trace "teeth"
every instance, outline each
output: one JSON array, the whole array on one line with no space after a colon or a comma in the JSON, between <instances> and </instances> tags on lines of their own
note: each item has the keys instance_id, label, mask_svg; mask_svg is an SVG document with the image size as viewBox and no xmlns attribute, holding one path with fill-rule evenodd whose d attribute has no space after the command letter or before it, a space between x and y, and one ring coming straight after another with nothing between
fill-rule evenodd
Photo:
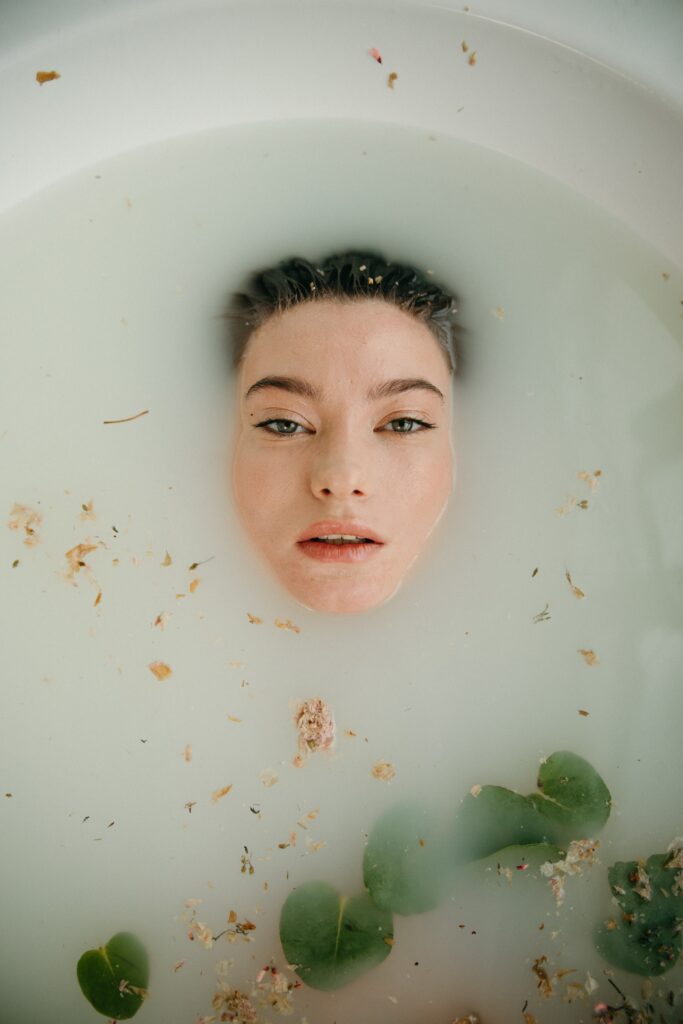
<instances>
[{"instance_id":1,"label":"teeth","mask_svg":"<svg viewBox=\"0 0 683 1024\"><path fill-rule=\"evenodd\" d=\"M312 539L329 543L337 544L350 543L356 543L365 541L367 539L354 535L338 535L325 535Z\"/></svg>"}]
</instances>

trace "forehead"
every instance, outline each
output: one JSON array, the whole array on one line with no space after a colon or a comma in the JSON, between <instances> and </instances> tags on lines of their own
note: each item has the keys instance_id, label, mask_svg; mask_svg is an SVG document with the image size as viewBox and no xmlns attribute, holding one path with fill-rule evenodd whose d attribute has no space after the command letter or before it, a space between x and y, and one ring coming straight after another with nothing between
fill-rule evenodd
<instances>
[{"instance_id":1,"label":"forehead","mask_svg":"<svg viewBox=\"0 0 683 1024\"><path fill-rule=\"evenodd\" d=\"M312 374L332 381L361 375L389 373L393 375L438 376L441 382L450 381L450 371L445 354L428 328L415 317L383 299L362 298L343 301L328 299L305 302L269 318L250 338L243 361L243 376L285 373Z\"/></svg>"}]
</instances>

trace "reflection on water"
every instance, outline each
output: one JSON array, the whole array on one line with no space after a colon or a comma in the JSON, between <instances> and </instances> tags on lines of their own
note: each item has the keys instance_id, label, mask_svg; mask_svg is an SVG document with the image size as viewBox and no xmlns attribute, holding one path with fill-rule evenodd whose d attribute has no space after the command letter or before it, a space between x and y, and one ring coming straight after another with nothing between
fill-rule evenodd
<instances>
[{"instance_id":1,"label":"reflection on water","mask_svg":"<svg viewBox=\"0 0 683 1024\"><path fill-rule=\"evenodd\" d=\"M202 136L146 150L88 170L16 209L2 221L3 338L3 490L8 528L2 533L5 648L2 853L6 876L3 1011L10 1021L97 1019L75 980L77 959L121 932L133 932L150 954L149 994L138 1019L156 1022L245 1013L248 996L262 1019L276 1020L290 1002L297 1022L445 1022L475 1011L483 1020L588 1021L598 1001L619 1005L619 989L639 1001L644 978L608 965L593 946L594 929L626 909L612 902L608 867L664 854L683 829L674 785L680 776L681 548L681 276L669 265L583 201L524 168L449 140L389 127L298 123ZM298 606L255 563L233 514L226 482L232 395L217 316L244 270L298 251L313 253L364 244L432 269L462 297L463 375L455 384L457 491L422 560L391 603L359 617L320 616ZM560 750L588 760L612 794L611 815L598 835L548 836L575 860L535 860L517 848L461 867L441 883L438 863L421 876L412 853L400 878L381 872L382 891L416 897L396 912L376 965L336 992L295 986L279 943L280 911L290 894L315 881L332 888L334 905L363 894L397 807L413 807L397 843L432 842L419 823L445 829L479 785L533 794L541 763ZM301 753L294 719L305 701L326 700L337 727L332 748ZM645 988L668 1021L682 981L677 966ZM594 851L569 843L595 839Z\"/></svg>"}]
</instances>

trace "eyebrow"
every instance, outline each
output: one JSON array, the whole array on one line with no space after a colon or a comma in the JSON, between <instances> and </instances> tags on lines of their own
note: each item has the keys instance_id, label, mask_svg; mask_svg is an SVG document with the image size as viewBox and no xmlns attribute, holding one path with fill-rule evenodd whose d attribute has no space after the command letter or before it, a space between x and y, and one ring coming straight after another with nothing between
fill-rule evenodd
<instances>
[{"instance_id":1,"label":"eyebrow","mask_svg":"<svg viewBox=\"0 0 683 1024\"><path fill-rule=\"evenodd\" d=\"M245 394L245 400L256 392L270 388L274 388L287 391L313 400L320 401L322 397L322 391L309 382L300 378L284 376L267 376L257 381L249 387ZM398 378L386 381L370 389L366 396L368 400L373 401L413 390L428 390L438 395L442 401L446 401L441 390L425 378Z\"/></svg>"}]
</instances>

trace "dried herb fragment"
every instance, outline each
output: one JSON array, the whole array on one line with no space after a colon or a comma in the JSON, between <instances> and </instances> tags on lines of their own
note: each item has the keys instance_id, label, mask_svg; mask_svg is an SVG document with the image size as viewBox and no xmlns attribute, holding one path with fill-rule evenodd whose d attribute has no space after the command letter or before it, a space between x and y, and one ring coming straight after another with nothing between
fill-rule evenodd
<instances>
[{"instance_id":1,"label":"dried herb fragment","mask_svg":"<svg viewBox=\"0 0 683 1024\"><path fill-rule=\"evenodd\" d=\"M585 597L584 591L574 584L569 570L566 570L565 575L574 596L580 599Z\"/></svg>"},{"instance_id":2,"label":"dried herb fragment","mask_svg":"<svg viewBox=\"0 0 683 1024\"><path fill-rule=\"evenodd\" d=\"M231 783L213 792L211 797L212 803L216 803L231 791L233 787Z\"/></svg>"},{"instance_id":3,"label":"dried herb fragment","mask_svg":"<svg viewBox=\"0 0 683 1024\"><path fill-rule=\"evenodd\" d=\"M10 513L9 528L15 530L23 530L25 535L23 541L26 546L35 546L40 540L38 534L38 530L42 524L42 516L40 512L25 505L14 503Z\"/></svg>"},{"instance_id":4,"label":"dried herb fragment","mask_svg":"<svg viewBox=\"0 0 683 1024\"><path fill-rule=\"evenodd\" d=\"M55 70L49 71L36 71L36 82L41 86L47 83L58 79L61 77L60 73Z\"/></svg>"},{"instance_id":5,"label":"dried herb fragment","mask_svg":"<svg viewBox=\"0 0 683 1024\"><path fill-rule=\"evenodd\" d=\"M275 622L276 627L280 629L286 629L298 634L301 632L301 629L289 619L282 620L276 617Z\"/></svg>"},{"instance_id":6,"label":"dried herb fragment","mask_svg":"<svg viewBox=\"0 0 683 1024\"><path fill-rule=\"evenodd\" d=\"M544 609L540 612L533 616L532 621L535 624L540 622L547 621L551 618L548 610L549 606L547 602Z\"/></svg>"},{"instance_id":7,"label":"dried herb fragment","mask_svg":"<svg viewBox=\"0 0 683 1024\"><path fill-rule=\"evenodd\" d=\"M389 762L381 760L374 763L371 770L371 775L378 780L388 782L392 780L396 775L396 771L393 765Z\"/></svg>"},{"instance_id":8,"label":"dried herb fragment","mask_svg":"<svg viewBox=\"0 0 683 1024\"><path fill-rule=\"evenodd\" d=\"M147 665L149 669L158 680L162 681L169 677L172 673L171 667L163 661L155 661Z\"/></svg>"},{"instance_id":9,"label":"dried herb fragment","mask_svg":"<svg viewBox=\"0 0 683 1024\"><path fill-rule=\"evenodd\" d=\"M116 424L130 422L139 418L149 413L149 410L144 410L136 414L125 418L120 419L108 420L103 421L103 425Z\"/></svg>"},{"instance_id":10,"label":"dried herb fragment","mask_svg":"<svg viewBox=\"0 0 683 1024\"><path fill-rule=\"evenodd\" d=\"M335 725L331 710L326 702L321 698L311 698L302 702L297 706L294 717L294 721L298 734L298 745L301 752L310 753L327 750L333 745L335 737Z\"/></svg>"}]
</instances>

